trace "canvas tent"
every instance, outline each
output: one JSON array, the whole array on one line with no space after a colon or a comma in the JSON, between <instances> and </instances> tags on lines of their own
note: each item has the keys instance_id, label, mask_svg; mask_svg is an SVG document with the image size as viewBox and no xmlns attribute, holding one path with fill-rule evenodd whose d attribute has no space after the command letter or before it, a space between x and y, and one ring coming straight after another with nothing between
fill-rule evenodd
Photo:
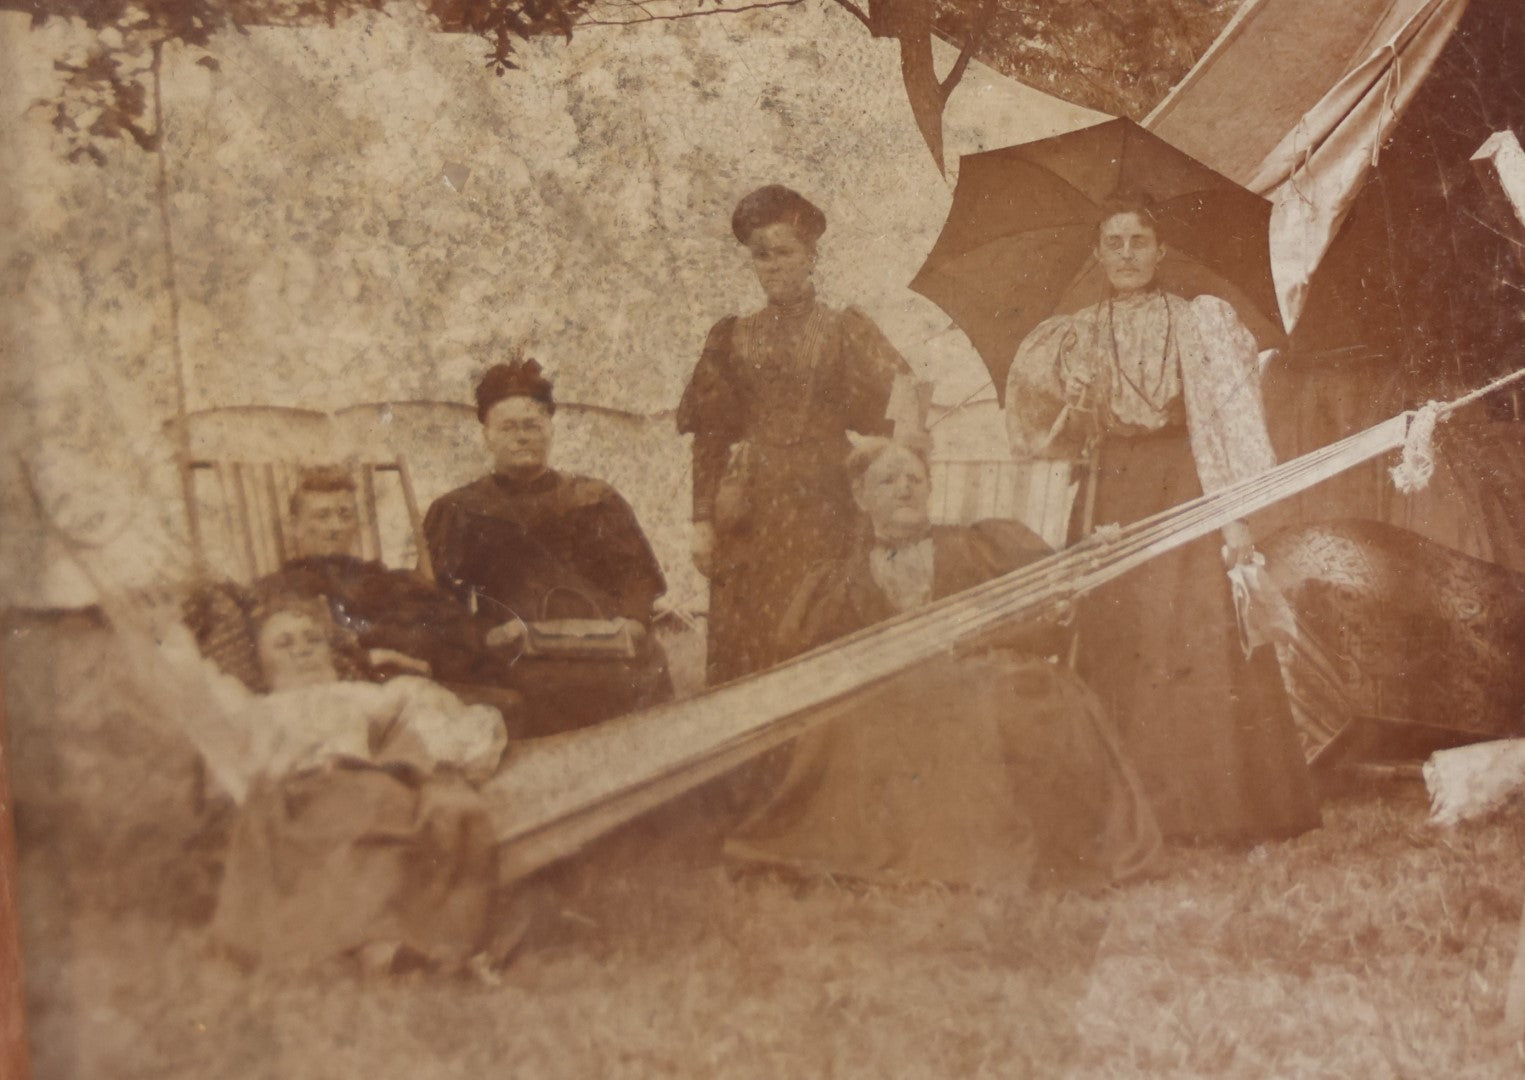
<instances>
[{"instance_id":1,"label":"canvas tent","mask_svg":"<svg viewBox=\"0 0 1525 1080\"><path fill-rule=\"evenodd\" d=\"M1199 63L1144 122L1158 134L1235 181L1273 200L1272 255L1285 324L1291 328L1301 312L1309 280L1390 132L1452 34L1467 0L1363 0L1334 6L1312 0L1248 0Z\"/></svg>"},{"instance_id":2,"label":"canvas tent","mask_svg":"<svg viewBox=\"0 0 1525 1080\"><path fill-rule=\"evenodd\" d=\"M1273 260L1292 342L1267 373L1267 397L1279 452L1283 458L1310 450L1431 397L1450 396L1525 363L1516 341L1522 278L1517 246L1494 221L1490 196L1468 159L1495 130L1525 130L1525 102L1518 91L1518 58L1525 50L1525 11L1510 0L1361 0L1335 6L1308 0L1249 0L1196 67L1146 121L1157 134L1273 200ZM1512 509L1525 494L1525 435L1508 401L1496 401L1448 424L1441 434L1441 468L1429 490L1411 498L1397 495L1379 464L1355 471L1289 503L1274 521L1363 516L1392 521L1475 555L1525 570L1525 532Z\"/></svg>"}]
</instances>

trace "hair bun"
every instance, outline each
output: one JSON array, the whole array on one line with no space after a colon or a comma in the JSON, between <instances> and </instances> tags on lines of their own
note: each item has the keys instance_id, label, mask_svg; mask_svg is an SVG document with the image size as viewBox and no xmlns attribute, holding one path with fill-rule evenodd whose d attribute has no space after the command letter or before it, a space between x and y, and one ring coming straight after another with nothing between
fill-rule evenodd
<instances>
[{"instance_id":1,"label":"hair bun","mask_svg":"<svg viewBox=\"0 0 1525 1080\"><path fill-rule=\"evenodd\" d=\"M538 362L530 358L506 363L498 363L489 368L476 385L475 396L479 420L485 422L488 413L493 406L511 397L527 397L540 402L553 412L555 407L552 384L545 376Z\"/></svg>"},{"instance_id":2,"label":"hair bun","mask_svg":"<svg viewBox=\"0 0 1525 1080\"><path fill-rule=\"evenodd\" d=\"M782 185L772 184L754 190L741 199L734 210L731 221L733 233L739 242L746 244L757 229L774 224L788 224L794 227L803 241L812 246L826 230L826 216L820 209L799 193Z\"/></svg>"}]
</instances>

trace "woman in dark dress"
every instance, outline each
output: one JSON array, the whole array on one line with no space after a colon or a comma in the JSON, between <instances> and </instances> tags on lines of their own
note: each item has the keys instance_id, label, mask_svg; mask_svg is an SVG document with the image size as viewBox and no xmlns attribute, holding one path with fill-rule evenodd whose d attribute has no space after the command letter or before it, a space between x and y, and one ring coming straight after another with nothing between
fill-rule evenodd
<instances>
[{"instance_id":1,"label":"woman in dark dress","mask_svg":"<svg viewBox=\"0 0 1525 1080\"><path fill-rule=\"evenodd\" d=\"M846 433L888 434L886 411L894 378L910 369L877 327L861 311L833 309L817 300L810 282L817 242L827 226L823 213L799 194L774 184L743 197L732 217L733 233L749 250L768 304L746 316L728 316L713 327L678 409L678 431L693 435L694 558L710 581L708 681L713 685L764 669L774 660L775 633L785 606L809 569L844 553L855 516L843 463L850 448Z\"/></svg>"},{"instance_id":2,"label":"woman in dark dress","mask_svg":"<svg viewBox=\"0 0 1525 1080\"><path fill-rule=\"evenodd\" d=\"M494 473L436 499L425 517L424 532L438 582L498 626L485 637L491 648L522 650L532 624L555 620L596 620L602 625L606 651L591 638L555 655L519 654L507 683L524 698L524 721L530 735L551 734L595 723L667 700L672 691L663 651L649 633L654 602L667 588L660 566L630 506L611 485L594 478L558 472L548 466L555 406L551 386L534 360L492 366L476 388L478 414L494 463ZM620 642L630 644L629 655L618 655Z\"/></svg>"},{"instance_id":3,"label":"woman in dark dress","mask_svg":"<svg viewBox=\"0 0 1525 1080\"><path fill-rule=\"evenodd\" d=\"M1102 210L1096 254L1112 289L1108 299L1072 315L1054 317L1037 326L1021 344L1007 380L1008 422L1017 456L1065 455L1088 438L1098 439L1094 521L1126 524L1262 472L1276 465L1266 430L1253 337L1227 302L1209 295L1188 300L1161 290L1154 280L1165 251L1147 198L1120 194ZM1320 816L1272 648L1243 651L1225 568L1254 556L1248 524L1238 521L1211 535L1156 558L1084 599L1079 611L1080 672L1103 698L1168 835L1240 840L1293 835L1318 825Z\"/></svg>"}]
</instances>

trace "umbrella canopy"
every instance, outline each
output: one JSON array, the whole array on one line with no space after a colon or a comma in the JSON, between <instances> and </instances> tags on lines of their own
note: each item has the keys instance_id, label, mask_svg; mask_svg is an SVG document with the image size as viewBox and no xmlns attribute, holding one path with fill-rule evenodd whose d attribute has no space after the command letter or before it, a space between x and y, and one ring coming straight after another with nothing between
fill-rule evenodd
<instances>
[{"instance_id":1,"label":"umbrella canopy","mask_svg":"<svg viewBox=\"0 0 1525 1080\"><path fill-rule=\"evenodd\" d=\"M1108 285L1094 254L1102 201L1119 189L1141 190L1156 200L1159 231L1167 252L1157 279L1162 287L1187 298L1208 293L1230 302L1264 349L1285 341L1270 266L1268 232L1272 205L1126 119L1118 119L1046 139L963 157L948 222L911 288L937 303L965 333L985 361L999 394L1004 394L1006 374L1020 342L1042 320L1054 314L1071 313L1106 298Z\"/></svg>"}]
</instances>

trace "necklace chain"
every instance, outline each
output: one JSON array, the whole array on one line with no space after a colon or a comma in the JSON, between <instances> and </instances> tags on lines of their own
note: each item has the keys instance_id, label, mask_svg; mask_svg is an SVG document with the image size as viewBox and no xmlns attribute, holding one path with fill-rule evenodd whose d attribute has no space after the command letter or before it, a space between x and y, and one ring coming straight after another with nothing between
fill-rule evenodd
<instances>
[{"instance_id":1,"label":"necklace chain","mask_svg":"<svg viewBox=\"0 0 1525 1080\"><path fill-rule=\"evenodd\" d=\"M1167 297L1161 292L1157 293L1163 302L1166 318L1166 329L1154 387L1152 392L1132 378L1121 362L1115 322L1115 298L1108 297L1108 325L1114 369L1145 403L1156 409L1161 409L1164 403L1156 402L1156 396L1164 389L1173 333L1173 314ZM1147 385L1148 371L1141 367L1141 380Z\"/></svg>"}]
</instances>

